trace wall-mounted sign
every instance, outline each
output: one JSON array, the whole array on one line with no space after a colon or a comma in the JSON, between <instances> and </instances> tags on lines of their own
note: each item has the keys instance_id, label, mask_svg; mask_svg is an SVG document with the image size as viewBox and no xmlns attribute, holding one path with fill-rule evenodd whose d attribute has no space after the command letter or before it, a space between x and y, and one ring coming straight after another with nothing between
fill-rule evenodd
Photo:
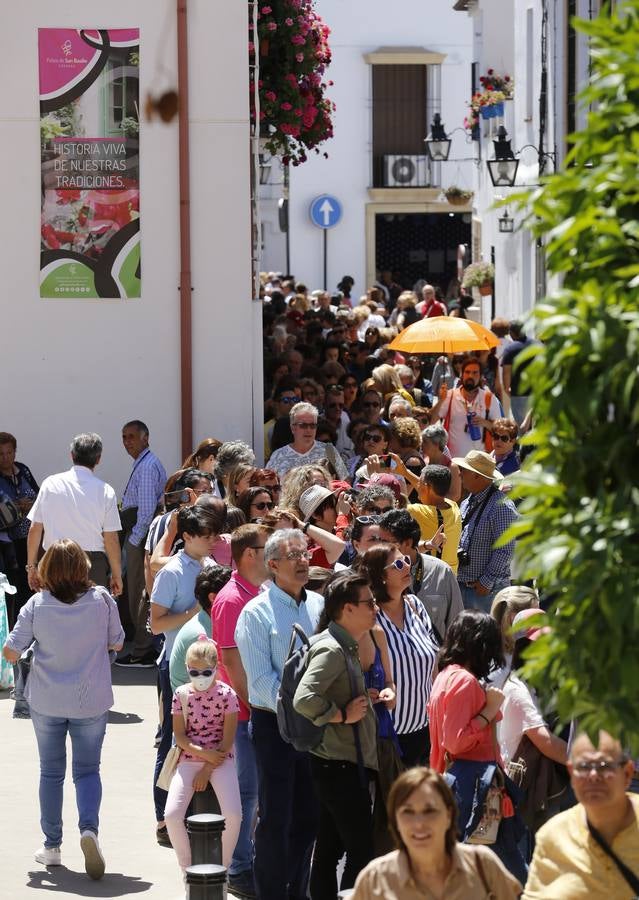
<instances>
[{"instance_id":1,"label":"wall-mounted sign","mask_svg":"<svg viewBox=\"0 0 639 900\"><path fill-rule=\"evenodd\" d=\"M67 29L39 28L40 135L41 139L41 239L40 296L44 299L136 298L141 296L139 182L139 29Z\"/></svg>"}]
</instances>

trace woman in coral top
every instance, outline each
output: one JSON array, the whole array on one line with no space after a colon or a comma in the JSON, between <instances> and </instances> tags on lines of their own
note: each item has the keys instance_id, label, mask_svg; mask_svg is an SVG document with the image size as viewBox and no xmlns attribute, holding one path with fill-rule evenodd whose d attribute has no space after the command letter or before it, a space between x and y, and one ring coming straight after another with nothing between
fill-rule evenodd
<instances>
[{"instance_id":1,"label":"woman in coral top","mask_svg":"<svg viewBox=\"0 0 639 900\"><path fill-rule=\"evenodd\" d=\"M478 826L488 792L496 783L503 784L500 806L502 816L496 841L490 845L511 873L523 883L526 873L525 864L516 844L523 833L523 826L514 809L512 784L503 774L502 763L495 735L495 723L501 716L500 708L505 697L499 688L484 685L491 671L503 665L502 642L498 624L488 615L476 610L466 610L457 617L448 629L438 662L439 673L434 681L428 705L431 745L430 766L440 773L446 771L459 807L460 836L463 841L471 841Z\"/></svg>"},{"instance_id":2,"label":"woman in coral top","mask_svg":"<svg viewBox=\"0 0 639 900\"><path fill-rule=\"evenodd\" d=\"M479 761L493 761L497 759L492 724L493 720L501 718L500 710L503 700L503 692L493 687L483 688L480 680L487 678L491 671L503 665L501 637L498 627L489 615L473 610L466 610L455 619L449 628L438 662L439 673L434 681L429 703L429 717L431 737L430 766L440 773L445 772L447 760L464 759Z\"/></svg>"}]
</instances>

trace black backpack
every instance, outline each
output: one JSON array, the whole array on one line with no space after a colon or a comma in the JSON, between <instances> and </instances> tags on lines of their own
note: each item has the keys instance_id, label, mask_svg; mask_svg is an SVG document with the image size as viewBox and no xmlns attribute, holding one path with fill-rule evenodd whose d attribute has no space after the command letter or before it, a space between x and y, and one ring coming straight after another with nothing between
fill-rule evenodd
<instances>
[{"instance_id":1,"label":"black backpack","mask_svg":"<svg viewBox=\"0 0 639 900\"><path fill-rule=\"evenodd\" d=\"M296 750L303 752L312 750L318 746L323 737L325 726L317 726L306 717L295 710L293 703L296 690L308 665L311 647L326 637L324 633L308 638L301 626L293 624L288 654L283 668L280 686L278 693L276 711L279 731L282 739L294 746ZM294 648L298 637L301 642L301 646Z\"/></svg>"}]
</instances>

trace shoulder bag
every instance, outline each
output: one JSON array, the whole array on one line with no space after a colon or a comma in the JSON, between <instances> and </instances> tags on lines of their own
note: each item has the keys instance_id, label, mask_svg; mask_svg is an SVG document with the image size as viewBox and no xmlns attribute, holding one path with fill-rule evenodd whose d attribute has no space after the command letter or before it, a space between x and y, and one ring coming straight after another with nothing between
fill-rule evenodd
<instances>
[{"instance_id":1,"label":"shoulder bag","mask_svg":"<svg viewBox=\"0 0 639 900\"><path fill-rule=\"evenodd\" d=\"M476 862L477 871L483 887L486 893L486 900L496 900L496 895L491 889L487 879L480 854L476 854L474 857Z\"/></svg>"},{"instance_id":2,"label":"shoulder bag","mask_svg":"<svg viewBox=\"0 0 639 900\"><path fill-rule=\"evenodd\" d=\"M612 849L597 829L587 820L588 829L591 835L596 842L606 855L610 857L625 880L636 896L639 895L639 878L617 855Z\"/></svg>"},{"instance_id":3,"label":"shoulder bag","mask_svg":"<svg viewBox=\"0 0 639 900\"><path fill-rule=\"evenodd\" d=\"M165 759L161 770L158 776L156 784L162 790L168 791L172 779L178 764L182 749L175 745L170 748ZM187 692L179 689L176 692L180 699L185 726L186 729L188 717L187 702Z\"/></svg>"}]
</instances>

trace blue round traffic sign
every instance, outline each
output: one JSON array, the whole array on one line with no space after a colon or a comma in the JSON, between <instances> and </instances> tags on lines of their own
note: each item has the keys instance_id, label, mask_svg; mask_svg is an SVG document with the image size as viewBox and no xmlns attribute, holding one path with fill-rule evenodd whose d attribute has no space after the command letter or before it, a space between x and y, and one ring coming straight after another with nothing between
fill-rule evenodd
<instances>
[{"instance_id":1,"label":"blue round traffic sign","mask_svg":"<svg viewBox=\"0 0 639 900\"><path fill-rule=\"evenodd\" d=\"M342 204L333 195L323 194L314 199L311 204L309 212L312 223L318 227L324 229L328 229L333 227L338 224L342 216Z\"/></svg>"}]
</instances>

